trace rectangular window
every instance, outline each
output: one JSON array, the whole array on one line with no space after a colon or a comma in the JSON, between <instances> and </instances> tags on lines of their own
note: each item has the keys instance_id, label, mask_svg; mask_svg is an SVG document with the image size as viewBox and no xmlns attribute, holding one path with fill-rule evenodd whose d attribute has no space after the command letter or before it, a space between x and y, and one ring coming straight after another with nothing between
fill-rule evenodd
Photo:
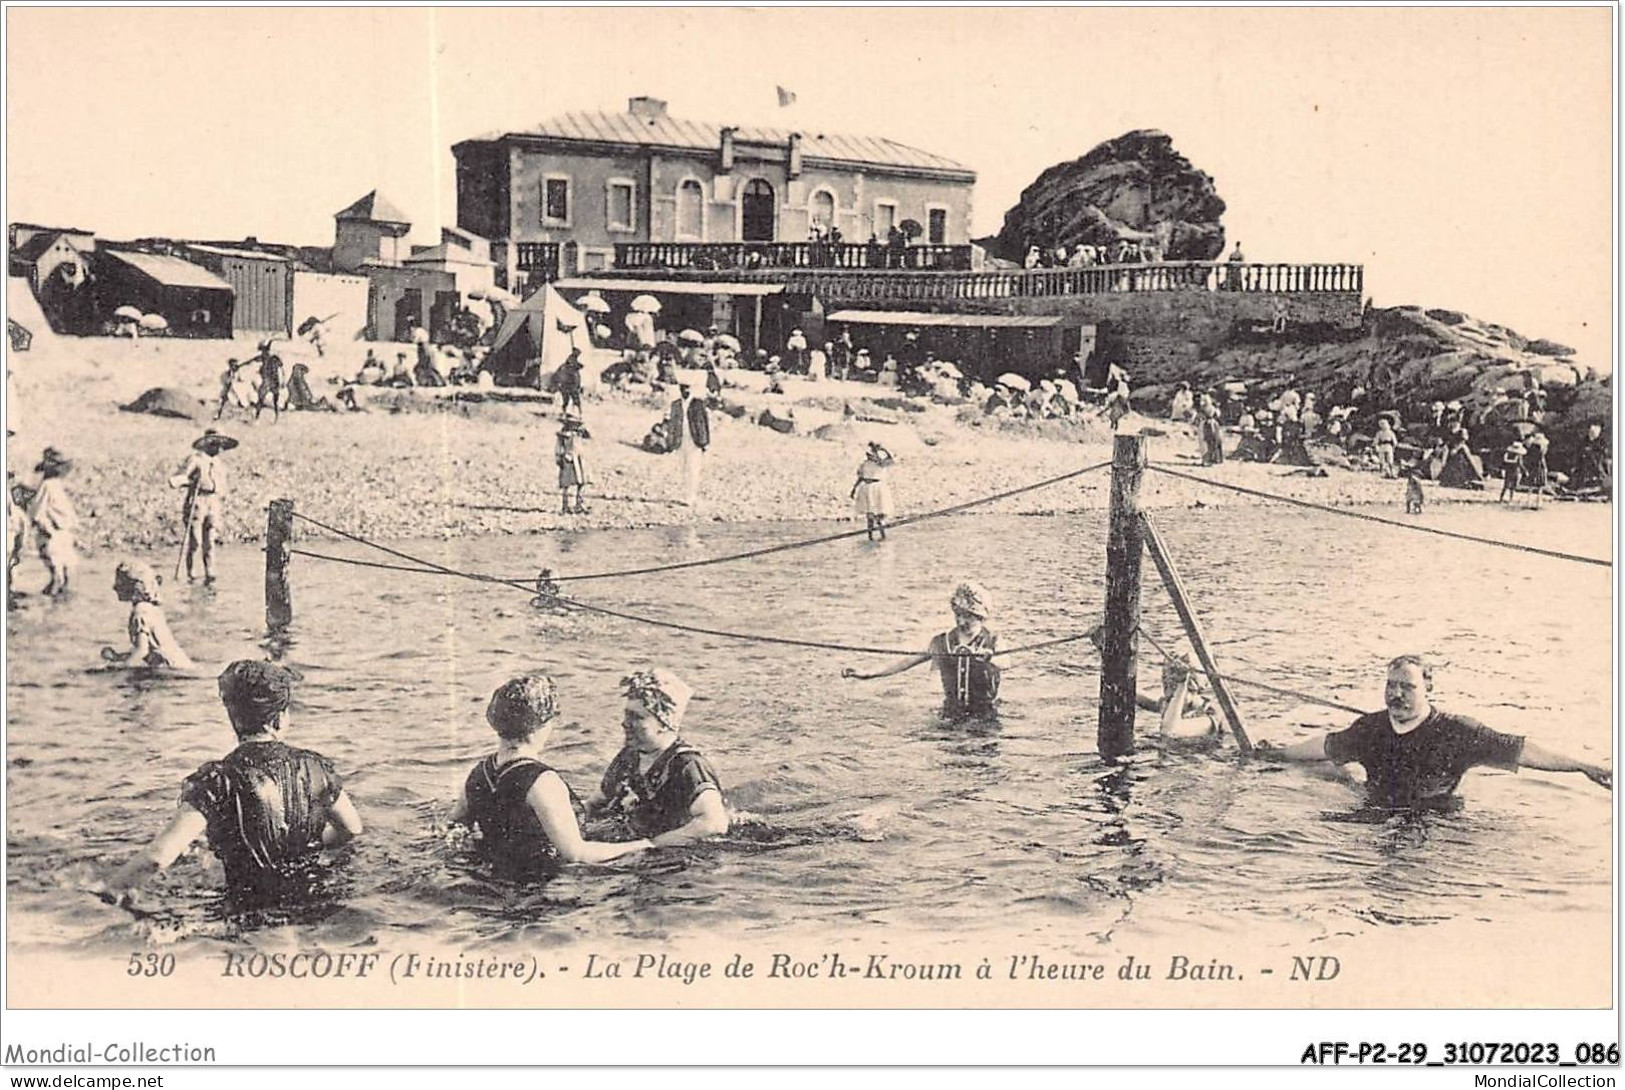
<instances>
[{"instance_id":1,"label":"rectangular window","mask_svg":"<svg viewBox=\"0 0 1625 1090\"><path fill-rule=\"evenodd\" d=\"M928 240L931 245L942 245L946 243L948 209L938 207L928 208Z\"/></svg>"},{"instance_id":2,"label":"rectangular window","mask_svg":"<svg viewBox=\"0 0 1625 1090\"><path fill-rule=\"evenodd\" d=\"M873 233L881 241L886 241L890 232L897 224L897 206L895 202L876 202Z\"/></svg>"},{"instance_id":3,"label":"rectangular window","mask_svg":"<svg viewBox=\"0 0 1625 1090\"><path fill-rule=\"evenodd\" d=\"M545 225L568 225L570 221L570 182L567 177L555 176L546 176L543 181L542 204L542 220Z\"/></svg>"},{"instance_id":4,"label":"rectangular window","mask_svg":"<svg viewBox=\"0 0 1625 1090\"><path fill-rule=\"evenodd\" d=\"M612 231L631 232L635 230L634 210L635 184L627 180L616 179L607 182L606 205L606 227Z\"/></svg>"}]
</instances>

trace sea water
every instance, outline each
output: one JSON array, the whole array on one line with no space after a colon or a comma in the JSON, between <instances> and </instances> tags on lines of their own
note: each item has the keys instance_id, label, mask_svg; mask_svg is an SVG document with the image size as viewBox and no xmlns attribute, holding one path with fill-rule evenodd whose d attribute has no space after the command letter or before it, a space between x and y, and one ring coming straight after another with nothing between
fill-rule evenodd
<instances>
[{"instance_id":1,"label":"sea water","mask_svg":"<svg viewBox=\"0 0 1625 1090\"><path fill-rule=\"evenodd\" d=\"M224 548L219 585L169 587L164 605L179 640L206 667L198 680L95 670L100 645L124 643L125 609L110 593L114 554L88 558L66 603L31 598L9 615L8 818L10 941L18 948L127 952L133 937L203 950L362 945L414 937L474 951L597 940L674 940L721 934L760 937L999 935L1048 959L1168 936L1284 947L1351 933L1400 946L1412 929L1543 917L1608 936L1610 796L1580 776L1476 771L1464 780L1462 812L1368 825L1324 820L1359 806L1359 786L1331 772L1241 760L1228 743L1215 754L1142 754L1113 767L1095 753L1099 666L1087 640L1007 659L999 720L955 725L939 720L940 687L929 666L877 682L843 681L842 666L876 669L886 658L737 641L537 608L517 588L293 558L294 626L267 640L258 549ZM1611 732L1609 570L1279 508L1173 510L1157 516L1224 669L1360 707L1380 708L1384 661L1409 650L1441 659L1437 703L1567 753L1606 760ZM991 623L1006 648L1080 633L1101 619L1105 518L986 515L903 528L879 545L856 539L739 563L562 587L585 602L703 627L898 650L919 649L951 622L946 599L959 579L977 577L996 596ZM493 688L520 671L544 669L558 681L564 712L546 759L586 796L621 742L619 677L655 663L674 669L696 689L684 733L718 768L736 824L726 839L606 866L574 866L542 885L507 885L469 864L443 819L469 767L494 747L482 710ZM241 916L219 897L220 869L200 847L154 882L142 920L88 898L81 887L148 841L173 812L181 779L234 744L212 678L223 662L272 653L303 672L288 740L332 757L368 826L319 898L284 914ZM457 569L525 577L544 567L566 574L694 559L829 533L831 525L704 525L392 544ZM1422 523L1602 556L1610 554L1611 510L1562 504L1537 513L1487 507L1433 509ZM1286 743L1347 722L1348 716L1238 685L1236 693L1254 735ZM1147 562L1143 626L1165 645L1179 638L1178 621ZM304 543L332 555L399 563L357 544ZM1142 643L1141 685L1157 691L1157 655ZM26 590L44 579L32 560L20 572Z\"/></svg>"}]
</instances>

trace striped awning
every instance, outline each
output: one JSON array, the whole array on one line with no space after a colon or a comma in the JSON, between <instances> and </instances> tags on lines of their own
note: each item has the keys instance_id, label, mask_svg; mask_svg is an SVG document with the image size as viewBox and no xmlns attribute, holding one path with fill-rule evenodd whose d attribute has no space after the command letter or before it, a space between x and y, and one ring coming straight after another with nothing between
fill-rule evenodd
<instances>
[{"instance_id":1,"label":"striped awning","mask_svg":"<svg viewBox=\"0 0 1625 1090\"><path fill-rule=\"evenodd\" d=\"M785 285L759 282L722 282L595 277L577 276L554 281L552 287L562 290L590 290L652 293L758 296L782 293Z\"/></svg>"},{"instance_id":2,"label":"striped awning","mask_svg":"<svg viewBox=\"0 0 1625 1090\"><path fill-rule=\"evenodd\" d=\"M989 328L1050 328L1067 324L1065 317L1050 315L1030 315L863 310L848 309L834 312L826 315L826 321L860 324L901 325L917 327L940 326L963 326Z\"/></svg>"}]
</instances>

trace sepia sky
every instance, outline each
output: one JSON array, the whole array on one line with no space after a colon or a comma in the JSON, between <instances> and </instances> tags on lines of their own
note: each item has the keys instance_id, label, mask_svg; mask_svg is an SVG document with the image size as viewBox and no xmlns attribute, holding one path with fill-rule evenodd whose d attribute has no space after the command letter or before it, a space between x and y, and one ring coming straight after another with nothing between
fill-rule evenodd
<instances>
[{"instance_id":1,"label":"sepia sky","mask_svg":"<svg viewBox=\"0 0 1625 1090\"><path fill-rule=\"evenodd\" d=\"M674 115L700 120L886 136L962 160L977 171L975 233L988 235L1040 170L1134 128L1159 128L1214 181L1229 206L1224 225L1253 261L1359 261L1374 301L1452 307L1581 349L1583 362L1607 369L1611 320L1612 12L1596 9L656 9L8 9L7 14L7 218L88 228L108 236L242 237L330 245L333 213L376 186L414 219L413 240L431 243L454 215L451 143L572 109L619 109L635 93L666 98ZM794 108L776 107L775 83L798 93Z\"/></svg>"}]
</instances>

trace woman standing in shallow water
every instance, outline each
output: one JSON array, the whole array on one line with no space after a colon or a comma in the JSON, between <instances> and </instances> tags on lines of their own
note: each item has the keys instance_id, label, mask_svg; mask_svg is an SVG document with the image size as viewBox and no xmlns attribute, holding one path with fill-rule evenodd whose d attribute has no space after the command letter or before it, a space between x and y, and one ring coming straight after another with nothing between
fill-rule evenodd
<instances>
[{"instance_id":1,"label":"woman standing in shallow water","mask_svg":"<svg viewBox=\"0 0 1625 1090\"><path fill-rule=\"evenodd\" d=\"M991 597L986 589L976 582L962 582L953 593L949 602L955 618L955 627L934 637L924 653L903 658L874 673L863 673L851 668L842 669L842 677L858 680L872 680L901 673L927 662L934 662L938 669L945 699L943 714L955 719L989 714L995 710L998 701L1001 672L992 659L997 650L997 635L984 625L991 609Z\"/></svg>"},{"instance_id":2,"label":"woman standing in shallow water","mask_svg":"<svg viewBox=\"0 0 1625 1090\"><path fill-rule=\"evenodd\" d=\"M858 469L856 480L851 491L855 512L866 519L868 540L885 539L885 520L895 514L894 500L886 477L894 461L893 455L877 442L870 442L863 462Z\"/></svg>"}]
</instances>

